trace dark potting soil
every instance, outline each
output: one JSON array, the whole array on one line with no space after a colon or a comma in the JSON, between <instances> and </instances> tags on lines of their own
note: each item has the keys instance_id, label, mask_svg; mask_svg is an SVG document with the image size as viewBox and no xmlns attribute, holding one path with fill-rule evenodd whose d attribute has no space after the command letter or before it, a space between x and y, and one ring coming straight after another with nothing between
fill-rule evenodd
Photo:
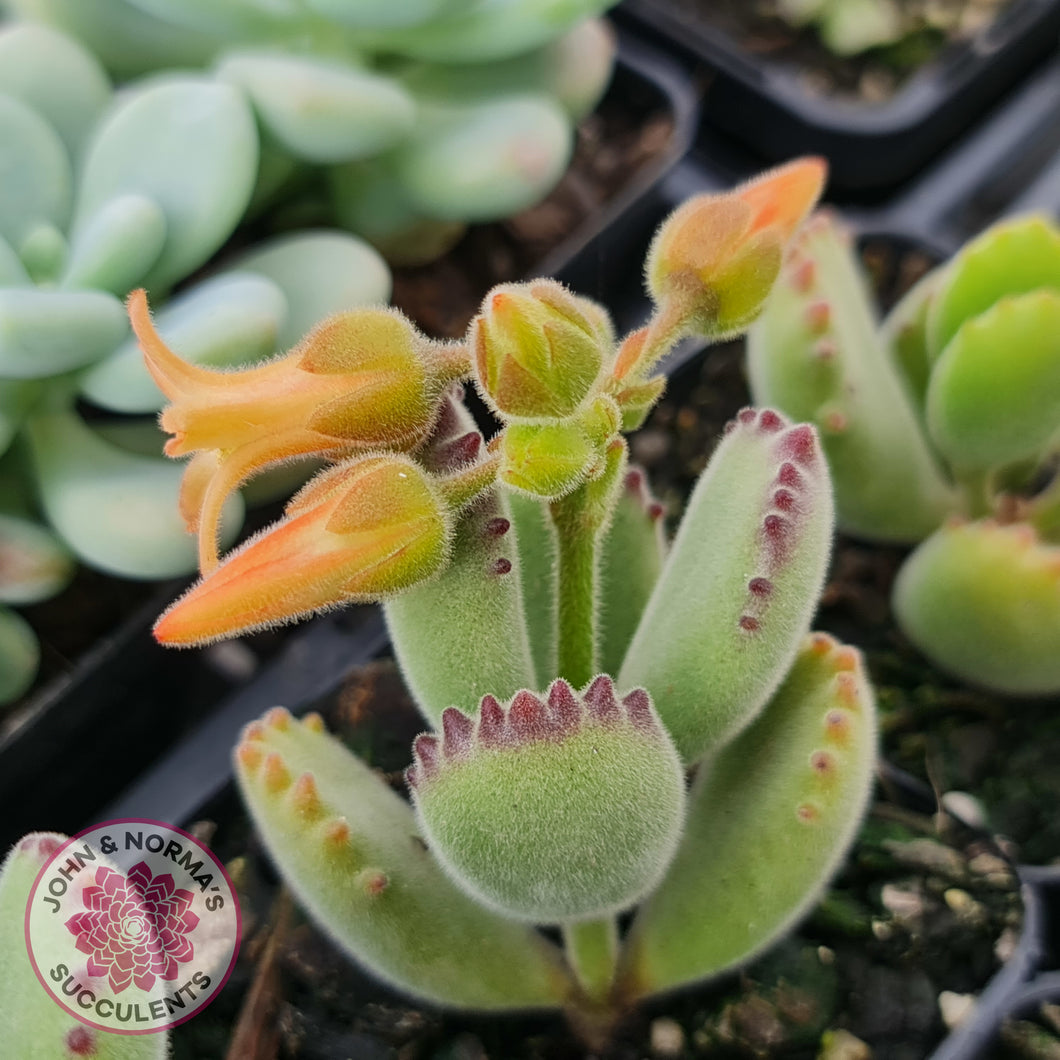
<instances>
[{"instance_id":1,"label":"dark potting soil","mask_svg":"<svg viewBox=\"0 0 1060 1060\"><path fill-rule=\"evenodd\" d=\"M966 40L996 17L1013 0L896 0L901 19L911 27L908 35L894 44L878 47L856 56L839 56L827 49L812 27L797 29L778 15L776 0L652 0L675 9L684 20L708 25L724 31L748 53L799 68L805 88L811 95L852 97L866 104L884 103L898 90L909 75L941 53L948 46Z\"/></svg>"},{"instance_id":2,"label":"dark potting soil","mask_svg":"<svg viewBox=\"0 0 1060 1060\"><path fill-rule=\"evenodd\" d=\"M1022 915L1013 873L993 843L948 818L922 816L903 807L882 787L846 867L799 932L737 975L652 1002L621 1024L610 1048L592 1053L576 1039L561 1016L477 1017L442 1012L401 998L364 975L305 918L277 881L233 794L216 807L202 835L227 863L240 891L246 935L237 971L212 1007L174 1032L174 1060L197 1058L336 1060L347 1057L410 1060L633 1060L646 1057L816 1057L823 1036L851 1049L864 1042L877 1060L912 1060L924 1057L946 1032L939 1004L949 1013L966 1006L1016 944ZM424 727L391 662L366 666L323 711L330 729L401 792L411 739Z\"/></svg>"}]
</instances>

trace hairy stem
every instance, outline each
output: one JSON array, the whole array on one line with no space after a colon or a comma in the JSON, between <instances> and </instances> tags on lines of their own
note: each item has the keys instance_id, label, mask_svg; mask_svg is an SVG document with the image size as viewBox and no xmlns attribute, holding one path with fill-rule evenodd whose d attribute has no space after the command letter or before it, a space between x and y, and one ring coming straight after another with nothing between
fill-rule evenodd
<instances>
[{"instance_id":1,"label":"hairy stem","mask_svg":"<svg viewBox=\"0 0 1060 1060\"><path fill-rule=\"evenodd\" d=\"M600 1002L606 998L614 978L618 952L618 930L616 917L612 916L563 926L563 937L566 956L580 986L591 1001Z\"/></svg>"}]
</instances>

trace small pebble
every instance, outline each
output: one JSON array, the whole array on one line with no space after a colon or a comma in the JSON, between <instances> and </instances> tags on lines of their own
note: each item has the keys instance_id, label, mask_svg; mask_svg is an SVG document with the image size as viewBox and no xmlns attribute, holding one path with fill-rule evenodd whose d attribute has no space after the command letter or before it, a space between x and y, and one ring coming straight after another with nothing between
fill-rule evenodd
<instances>
[{"instance_id":1,"label":"small pebble","mask_svg":"<svg viewBox=\"0 0 1060 1060\"><path fill-rule=\"evenodd\" d=\"M872 1060L872 1050L867 1044L845 1029L838 1029L825 1032L822 1036L821 1047L817 1055L817 1060Z\"/></svg>"},{"instance_id":2,"label":"small pebble","mask_svg":"<svg viewBox=\"0 0 1060 1060\"><path fill-rule=\"evenodd\" d=\"M921 838L903 842L897 841L884 842L885 849L900 863L909 867L937 874L953 880L962 880L965 875L965 861L957 851L933 840Z\"/></svg>"},{"instance_id":3,"label":"small pebble","mask_svg":"<svg viewBox=\"0 0 1060 1060\"><path fill-rule=\"evenodd\" d=\"M954 912L961 923L971 926L975 926L985 923L988 919L987 912L983 905L975 900L968 892L958 888L949 888L944 892L943 897L948 907Z\"/></svg>"},{"instance_id":4,"label":"small pebble","mask_svg":"<svg viewBox=\"0 0 1060 1060\"><path fill-rule=\"evenodd\" d=\"M955 790L944 793L941 797L942 807L961 822L975 829L986 830L989 826L988 815L981 801L969 793Z\"/></svg>"},{"instance_id":5,"label":"small pebble","mask_svg":"<svg viewBox=\"0 0 1060 1060\"><path fill-rule=\"evenodd\" d=\"M969 1017L976 1007L976 997L971 994L961 994L949 991L944 991L939 994L938 1000L940 1015L948 1029L953 1030Z\"/></svg>"},{"instance_id":6,"label":"small pebble","mask_svg":"<svg viewBox=\"0 0 1060 1060\"><path fill-rule=\"evenodd\" d=\"M673 1019L666 1017L661 1017L652 1021L650 1028L650 1040L652 1055L659 1057L680 1057L685 1047L685 1035L682 1027Z\"/></svg>"}]
</instances>

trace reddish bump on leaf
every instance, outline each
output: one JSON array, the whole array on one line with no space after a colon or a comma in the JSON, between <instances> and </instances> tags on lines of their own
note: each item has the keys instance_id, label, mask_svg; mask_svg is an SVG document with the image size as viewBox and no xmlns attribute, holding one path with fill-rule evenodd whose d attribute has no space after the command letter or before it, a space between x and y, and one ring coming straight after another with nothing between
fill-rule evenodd
<instances>
[{"instance_id":1,"label":"reddish bump on leaf","mask_svg":"<svg viewBox=\"0 0 1060 1060\"><path fill-rule=\"evenodd\" d=\"M645 477L643 471L639 468L634 467L629 469L626 473L624 483L627 490L632 493L639 495L641 491L645 486Z\"/></svg>"},{"instance_id":2,"label":"reddish bump on leaf","mask_svg":"<svg viewBox=\"0 0 1060 1060\"><path fill-rule=\"evenodd\" d=\"M463 756L471 749L473 729L474 725L471 719L456 708L451 707L445 709L442 714L443 752L447 760Z\"/></svg>"},{"instance_id":3,"label":"reddish bump on leaf","mask_svg":"<svg viewBox=\"0 0 1060 1060\"><path fill-rule=\"evenodd\" d=\"M280 754L274 752L265 756L262 774L265 788L273 794L278 794L289 788L293 779Z\"/></svg>"},{"instance_id":4,"label":"reddish bump on leaf","mask_svg":"<svg viewBox=\"0 0 1060 1060\"><path fill-rule=\"evenodd\" d=\"M506 727L506 716L503 708L499 702L493 695L487 694L482 698L480 706L477 737L480 744L485 747L498 747L508 742Z\"/></svg>"},{"instance_id":5,"label":"reddish bump on leaf","mask_svg":"<svg viewBox=\"0 0 1060 1060\"><path fill-rule=\"evenodd\" d=\"M766 598L770 596L774 589L773 583L768 578L762 577L753 577L748 584L748 588L752 595L762 598Z\"/></svg>"},{"instance_id":6,"label":"reddish bump on leaf","mask_svg":"<svg viewBox=\"0 0 1060 1060\"><path fill-rule=\"evenodd\" d=\"M481 434L476 431L471 431L436 447L432 455L435 469L440 472L456 470L462 466L477 460L480 454L483 442Z\"/></svg>"},{"instance_id":7,"label":"reddish bump on leaf","mask_svg":"<svg viewBox=\"0 0 1060 1060\"><path fill-rule=\"evenodd\" d=\"M90 1057L96 1054L97 1050L96 1034L86 1026L79 1026L69 1030L66 1034L64 1040L64 1045L68 1055L78 1057Z\"/></svg>"},{"instance_id":8,"label":"reddish bump on leaf","mask_svg":"<svg viewBox=\"0 0 1060 1060\"><path fill-rule=\"evenodd\" d=\"M590 715L599 721L611 721L618 720L620 713L613 682L610 676L604 674L597 677L590 685L583 694L583 698Z\"/></svg>"},{"instance_id":9,"label":"reddish bump on leaf","mask_svg":"<svg viewBox=\"0 0 1060 1060\"><path fill-rule=\"evenodd\" d=\"M758 425L759 429L765 432L773 433L782 429L784 425L784 421L781 416L771 409L765 409L759 414Z\"/></svg>"},{"instance_id":10,"label":"reddish bump on leaf","mask_svg":"<svg viewBox=\"0 0 1060 1060\"><path fill-rule=\"evenodd\" d=\"M834 679L834 689L837 700L845 707L850 710L854 710L859 707L858 684L856 677L853 672L845 671L836 675Z\"/></svg>"},{"instance_id":11,"label":"reddish bump on leaf","mask_svg":"<svg viewBox=\"0 0 1060 1060\"><path fill-rule=\"evenodd\" d=\"M809 465L814 461L817 453L816 439L814 429L808 424L798 424L790 429L783 437L781 444L783 453L798 464Z\"/></svg>"},{"instance_id":12,"label":"reddish bump on leaf","mask_svg":"<svg viewBox=\"0 0 1060 1060\"><path fill-rule=\"evenodd\" d=\"M830 710L825 717L825 729L827 738L836 745L844 746L850 742L851 728L849 716L846 712L839 710Z\"/></svg>"},{"instance_id":13,"label":"reddish bump on leaf","mask_svg":"<svg viewBox=\"0 0 1060 1060\"><path fill-rule=\"evenodd\" d=\"M792 463L786 461L780 465L776 479L777 483L790 489L798 489L802 487L803 483L802 475Z\"/></svg>"},{"instance_id":14,"label":"reddish bump on leaf","mask_svg":"<svg viewBox=\"0 0 1060 1060\"><path fill-rule=\"evenodd\" d=\"M248 743L244 742L239 745L236 750L236 755L239 763L249 774L257 770L264 758L264 753L260 747L253 743Z\"/></svg>"},{"instance_id":15,"label":"reddish bump on leaf","mask_svg":"<svg viewBox=\"0 0 1060 1060\"><path fill-rule=\"evenodd\" d=\"M814 772L821 776L830 776L835 772L836 766L834 757L829 753L825 751L815 751L810 757L810 765Z\"/></svg>"},{"instance_id":16,"label":"reddish bump on leaf","mask_svg":"<svg viewBox=\"0 0 1060 1060\"><path fill-rule=\"evenodd\" d=\"M796 817L801 823L808 824L814 823L819 818L819 811L812 803L801 803L796 810Z\"/></svg>"},{"instance_id":17,"label":"reddish bump on leaf","mask_svg":"<svg viewBox=\"0 0 1060 1060\"><path fill-rule=\"evenodd\" d=\"M650 519L654 522L659 520L663 517L665 510L664 505L659 502L652 502L648 508L648 514Z\"/></svg>"},{"instance_id":18,"label":"reddish bump on leaf","mask_svg":"<svg viewBox=\"0 0 1060 1060\"><path fill-rule=\"evenodd\" d=\"M753 408L748 407L740 410L737 415L737 419L744 424L750 425L756 420L757 414Z\"/></svg>"},{"instance_id":19,"label":"reddish bump on leaf","mask_svg":"<svg viewBox=\"0 0 1060 1060\"><path fill-rule=\"evenodd\" d=\"M512 568L512 564L510 560L502 557L493 562L490 569L495 575L505 575L511 572Z\"/></svg>"},{"instance_id":20,"label":"reddish bump on leaf","mask_svg":"<svg viewBox=\"0 0 1060 1060\"><path fill-rule=\"evenodd\" d=\"M511 524L507 518L501 517L495 517L488 520L485 526L485 531L488 536L493 537L501 537L509 532Z\"/></svg>"},{"instance_id":21,"label":"reddish bump on leaf","mask_svg":"<svg viewBox=\"0 0 1060 1060\"><path fill-rule=\"evenodd\" d=\"M572 732L578 728L581 717L581 709L574 692L570 685L562 679L557 679L550 687L548 694L548 703L553 721L559 731L564 732Z\"/></svg>"},{"instance_id":22,"label":"reddish bump on leaf","mask_svg":"<svg viewBox=\"0 0 1060 1060\"><path fill-rule=\"evenodd\" d=\"M821 361L827 362L834 360L838 353L838 345L832 338L823 338L814 343L811 349L811 356Z\"/></svg>"},{"instance_id":23,"label":"reddish bump on leaf","mask_svg":"<svg viewBox=\"0 0 1060 1060\"><path fill-rule=\"evenodd\" d=\"M739 620L739 627L744 631L750 633L757 632L760 628L760 623L758 619L750 615L742 615Z\"/></svg>"},{"instance_id":24,"label":"reddish bump on leaf","mask_svg":"<svg viewBox=\"0 0 1060 1060\"><path fill-rule=\"evenodd\" d=\"M810 649L815 655L822 656L828 655L835 647L837 643L833 637L826 633L820 632L815 632L810 635L809 642Z\"/></svg>"},{"instance_id":25,"label":"reddish bump on leaf","mask_svg":"<svg viewBox=\"0 0 1060 1060\"><path fill-rule=\"evenodd\" d=\"M265 725L279 731L287 731L290 727L292 717L289 711L283 707L277 706L267 711L263 719Z\"/></svg>"},{"instance_id":26,"label":"reddish bump on leaf","mask_svg":"<svg viewBox=\"0 0 1060 1060\"><path fill-rule=\"evenodd\" d=\"M831 321L831 308L826 301L816 301L807 306L804 315L806 325L812 334L823 334L827 329Z\"/></svg>"},{"instance_id":27,"label":"reddish bump on leaf","mask_svg":"<svg viewBox=\"0 0 1060 1060\"><path fill-rule=\"evenodd\" d=\"M414 739L413 750L418 770L417 779L424 780L429 779L437 773L439 766L439 751L437 737L429 734L421 734Z\"/></svg>"},{"instance_id":28,"label":"reddish bump on leaf","mask_svg":"<svg viewBox=\"0 0 1060 1060\"><path fill-rule=\"evenodd\" d=\"M292 804L300 816L309 819L318 818L324 816L324 808L315 779L311 773L305 772L296 780L291 792Z\"/></svg>"},{"instance_id":29,"label":"reddish bump on leaf","mask_svg":"<svg viewBox=\"0 0 1060 1060\"><path fill-rule=\"evenodd\" d=\"M325 846L335 851L346 848L350 841L351 831L348 823L345 818L338 817L326 823L323 830L323 837Z\"/></svg>"},{"instance_id":30,"label":"reddish bump on leaf","mask_svg":"<svg viewBox=\"0 0 1060 1060\"><path fill-rule=\"evenodd\" d=\"M389 884L389 879L386 873L376 868L367 868L358 873L355 881L360 887L365 895L369 897L377 897L385 891Z\"/></svg>"},{"instance_id":31,"label":"reddish bump on leaf","mask_svg":"<svg viewBox=\"0 0 1060 1060\"><path fill-rule=\"evenodd\" d=\"M632 724L643 731L655 731L656 723L652 711L651 699L646 690L638 688L628 693L622 700L627 716Z\"/></svg>"},{"instance_id":32,"label":"reddish bump on leaf","mask_svg":"<svg viewBox=\"0 0 1060 1060\"><path fill-rule=\"evenodd\" d=\"M805 258L800 260L792 262L791 277L793 287L800 293L808 293L812 288L816 280L817 264L811 259Z\"/></svg>"},{"instance_id":33,"label":"reddish bump on leaf","mask_svg":"<svg viewBox=\"0 0 1060 1060\"><path fill-rule=\"evenodd\" d=\"M774 492L772 499L773 505L779 510L783 512L789 512L794 508L795 502L795 497L793 493L786 489L779 489Z\"/></svg>"},{"instance_id":34,"label":"reddish bump on leaf","mask_svg":"<svg viewBox=\"0 0 1060 1060\"><path fill-rule=\"evenodd\" d=\"M521 741L539 740L548 737L550 730L545 703L531 692L524 690L517 693L513 699L508 712L509 724L514 735Z\"/></svg>"}]
</instances>

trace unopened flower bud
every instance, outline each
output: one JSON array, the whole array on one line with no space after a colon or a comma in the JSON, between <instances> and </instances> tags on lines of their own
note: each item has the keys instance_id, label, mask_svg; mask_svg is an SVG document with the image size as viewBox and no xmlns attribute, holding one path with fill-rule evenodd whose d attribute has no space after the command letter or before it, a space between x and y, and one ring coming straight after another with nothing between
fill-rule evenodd
<instances>
[{"instance_id":1,"label":"unopened flower bud","mask_svg":"<svg viewBox=\"0 0 1060 1060\"><path fill-rule=\"evenodd\" d=\"M528 284L512 284L496 287L487 295L480 313L471 324L469 342L475 376L485 400L504 417L561 418L571 414L587 396L613 343L609 320L604 312L592 302L574 295L556 281L541 280Z\"/></svg>"},{"instance_id":2,"label":"unopened flower bud","mask_svg":"<svg viewBox=\"0 0 1060 1060\"><path fill-rule=\"evenodd\" d=\"M451 532L450 512L433 481L415 462L404 456L389 454L358 458L322 472L290 500L284 518L231 553L218 568L198 582L160 618L154 630L158 641L173 645L195 645L273 625L344 603L378 601L436 574L448 557Z\"/></svg>"}]
</instances>

